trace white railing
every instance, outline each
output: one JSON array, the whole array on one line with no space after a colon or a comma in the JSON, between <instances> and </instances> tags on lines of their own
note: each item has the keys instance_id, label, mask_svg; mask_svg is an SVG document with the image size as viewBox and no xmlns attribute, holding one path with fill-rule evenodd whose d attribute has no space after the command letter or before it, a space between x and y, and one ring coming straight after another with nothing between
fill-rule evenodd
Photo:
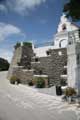
<instances>
[{"instance_id":1,"label":"white railing","mask_svg":"<svg viewBox=\"0 0 80 120\"><path fill-rule=\"evenodd\" d=\"M78 42L80 42L80 30L76 30L68 32L68 44L72 44Z\"/></svg>"}]
</instances>

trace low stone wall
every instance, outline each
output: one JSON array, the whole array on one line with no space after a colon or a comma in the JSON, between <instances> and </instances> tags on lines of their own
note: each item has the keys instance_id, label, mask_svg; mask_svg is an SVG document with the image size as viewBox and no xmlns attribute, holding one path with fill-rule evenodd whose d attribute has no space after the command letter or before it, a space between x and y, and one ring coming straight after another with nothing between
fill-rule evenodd
<instances>
[{"instance_id":1,"label":"low stone wall","mask_svg":"<svg viewBox=\"0 0 80 120\"><path fill-rule=\"evenodd\" d=\"M20 83L25 84L29 83L27 82L33 79L33 70L30 70L22 69L22 67L18 66L14 67L13 66L12 76L10 77L15 76L18 78L19 78L20 82Z\"/></svg>"}]
</instances>

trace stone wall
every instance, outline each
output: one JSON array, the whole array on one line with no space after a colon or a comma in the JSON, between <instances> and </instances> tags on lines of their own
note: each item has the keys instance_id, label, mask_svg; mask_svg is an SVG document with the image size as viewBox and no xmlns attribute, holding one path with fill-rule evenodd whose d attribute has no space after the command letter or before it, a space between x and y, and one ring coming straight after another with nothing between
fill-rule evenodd
<instances>
[{"instance_id":1,"label":"stone wall","mask_svg":"<svg viewBox=\"0 0 80 120\"><path fill-rule=\"evenodd\" d=\"M33 51L31 46L22 46L22 55L20 63L21 66L24 66L25 69L31 69L31 59L33 56Z\"/></svg>"},{"instance_id":2,"label":"stone wall","mask_svg":"<svg viewBox=\"0 0 80 120\"><path fill-rule=\"evenodd\" d=\"M60 49L56 49L52 50L51 55L51 62L50 73L51 71L50 78L50 83L55 84L60 84L61 78L62 80L61 75L65 74L64 73L64 66L68 65L67 64L67 49L66 48L62 48Z\"/></svg>"},{"instance_id":3,"label":"stone wall","mask_svg":"<svg viewBox=\"0 0 80 120\"><path fill-rule=\"evenodd\" d=\"M8 74L7 78L8 77L9 80L13 74L13 68L14 66L18 66L17 62L18 64L21 60L22 54L22 47L21 46L16 49L14 49L14 51L11 63L9 69Z\"/></svg>"},{"instance_id":4,"label":"stone wall","mask_svg":"<svg viewBox=\"0 0 80 120\"><path fill-rule=\"evenodd\" d=\"M64 67L67 63L67 53L66 48L63 48L50 50L50 54L45 57L41 57L37 58L37 61L36 59L36 55L35 57L32 49L32 47L25 46L21 46L16 49L15 48L14 55L9 69L8 76L9 80L10 78L10 77L14 75L18 77L21 81L21 83L25 84L28 83L29 80L32 80L33 76L34 75L38 75L42 74L44 75L48 75L48 83L53 85L58 84L60 84L61 77L62 73L63 75Z\"/></svg>"},{"instance_id":5,"label":"stone wall","mask_svg":"<svg viewBox=\"0 0 80 120\"><path fill-rule=\"evenodd\" d=\"M56 84L60 84L61 78L62 80L61 75L64 74L64 66L68 65L67 64L67 52L66 48L62 48L58 49L55 49L51 50L50 55L46 56L48 57L42 57L37 59L40 61L36 62L32 62L32 67L35 71L34 74L39 74L41 73L39 73L39 70L42 70L42 73L41 74L42 74L47 75L48 75L49 80L49 84L56 85Z\"/></svg>"},{"instance_id":6,"label":"stone wall","mask_svg":"<svg viewBox=\"0 0 80 120\"><path fill-rule=\"evenodd\" d=\"M25 84L26 84L33 79L33 70L22 69L24 68L20 66L16 66L18 67L13 67L13 74L12 75L17 77L18 79L19 77L20 83Z\"/></svg>"},{"instance_id":7,"label":"stone wall","mask_svg":"<svg viewBox=\"0 0 80 120\"><path fill-rule=\"evenodd\" d=\"M27 83L27 79L28 80L32 79L32 74L34 73L30 70L31 68L31 58L33 55L33 51L31 46L21 46L17 48L14 50L14 52L13 57L11 63L8 74L8 79L10 79L12 75L13 77L14 75L18 77L19 79L20 77L21 83L23 80L23 83Z\"/></svg>"},{"instance_id":8,"label":"stone wall","mask_svg":"<svg viewBox=\"0 0 80 120\"><path fill-rule=\"evenodd\" d=\"M35 73L33 74L38 74L39 75L41 71L41 75L42 74L48 75L50 71L49 68L50 68L51 58L52 57L48 56L46 57L41 57L37 59L40 61L36 62L32 62L32 68L33 68Z\"/></svg>"}]
</instances>

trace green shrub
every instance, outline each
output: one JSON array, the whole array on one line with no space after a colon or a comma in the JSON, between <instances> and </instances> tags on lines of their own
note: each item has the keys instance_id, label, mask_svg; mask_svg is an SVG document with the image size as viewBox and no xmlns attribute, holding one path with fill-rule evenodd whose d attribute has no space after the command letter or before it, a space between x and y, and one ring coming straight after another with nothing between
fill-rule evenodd
<instances>
[{"instance_id":1,"label":"green shrub","mask_svg":"<svg viewBox=\"0 0 80 120\"><path fill-rule=\"evenodd\" d=\"M66 88L64 92L65 96L71 96L76 95L76 92L74 88L73 88L70 87Z\"/></svg>"},{"instance_id":2,"label":"green shrub","mask_svg":"<svg viewBox=\"0 0 80 120\"><path fill-rule=\"evenodd\" d=\"M35 85L34 84L32 80L30 81L28 81L28 85L31 86Z\"/></svg>"},{"instance_id":3,"label":"green shrub","mask_svg":"<svg viewBox=\"0 0 80 120\"><path fill-rule=\"evenodd\" d=\"M30 42L23 42L23 46L27 46L32 47L32 43Z\"/></svg>"},{"instance_id":4,"label":"green shrub","mask_svg":"<svg viewBox=\"0 0 80 120\"><path fill-rule=\"evenodd\" d=\"M20 82L20 81L16 76L12 76L10 79L10 83L13 84L17 83L18 85Z\"/></svg>"},{"instance_id":5,"label":"green shrub","mask_svg":"<svg viewBox=\"0 0 80 120\"><path fill-rule=\"evenodd\" d=\"M7 71L9 68L9 63L6 59L2 58L0 58L0 71Z\"/></svg>"},{"instance_id":6,"label":"green shrub","mask_svg":"<svg viewBox=\"0 0 80 120\"><path fill-rule=\"evenodd\" d=\"M35 83L37 88L44 88L45 86L45 82L44 78L40 77L38 77L37 76L36 81Z\"/></svg>"},{"instance_id":7,"label":"green shrub","mask_svg":"<svg viewBox=\"0 0 80 120\"><path fill-rule=\"evenodd\" d=\"M21 43L17 42L15 46L14 45L15 49L16 49L21 46Z\"/></svg>"}]
</instances>

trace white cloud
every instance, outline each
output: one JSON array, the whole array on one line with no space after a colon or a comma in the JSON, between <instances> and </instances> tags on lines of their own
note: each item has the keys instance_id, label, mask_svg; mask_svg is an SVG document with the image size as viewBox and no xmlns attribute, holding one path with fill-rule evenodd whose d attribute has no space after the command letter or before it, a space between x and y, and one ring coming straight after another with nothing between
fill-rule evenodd
<instances>
[{"instance_id":1,"label":"white cloud","mask_svg":"<svg viewBox=\"0 0 80 120\"><path fill-rule=\"evenodd\" d=\"M12 55L13 55L12 51L11 51L7 49L0 49L0 57L6 59L10 62L11 62Z\"/></svg>"},{"instance_id":2,"label":"white cloud","mask_svg":"<svg viewBox=\"0 0 80 120\"><path fill-rule=\"evenodd\" d=\"M0 41L4 40L11 35L15 34L22 35L23 34L21 30L17 27L10 24L0 23Z\"/></svg>"},{"instance_id":3,"label":"white cloud","mask_svg":"<svg viewBox=\"0 0 80 120\"><path fill-rule=\"evenodd\" d=\"M1 4L0 5L0 11L7 12L7 9L5 5Z\"/></svg>"},{"instance_id":4,"label":"white cloud","mask_svg":"<svg viewBox=\"0 0 80 120\"><path fill-rule=\"evenodd\" d=\"M24 39L25 34L23 34L21 30L17 27L13 25L9 24L1 23L0 21L0 41L6 40L7 38L8 37L12 35L15 35L16 34L23 37ZM12 53L13 55L12 50L6 49L4 49L0 48L0 57L7 59L10 63L12 57ZM4 44L5 44L5 43L4 42Z\"/></svg>"},{"instance_id":5,"label":"white cloud","mask_svg":"<svg viewBox=\"0 0 80 120\"><path fill-rule=\"evenodd\" d=\"M24 15L25 14L29 11L27 10L33 10L31 9L35 8L35 6L37 6L41 4L41 3L45 3L47 1L45 0L6 0L6 8L9 8L11 10L16 11L16 12Z\"/></svg>"}]
</instances>

